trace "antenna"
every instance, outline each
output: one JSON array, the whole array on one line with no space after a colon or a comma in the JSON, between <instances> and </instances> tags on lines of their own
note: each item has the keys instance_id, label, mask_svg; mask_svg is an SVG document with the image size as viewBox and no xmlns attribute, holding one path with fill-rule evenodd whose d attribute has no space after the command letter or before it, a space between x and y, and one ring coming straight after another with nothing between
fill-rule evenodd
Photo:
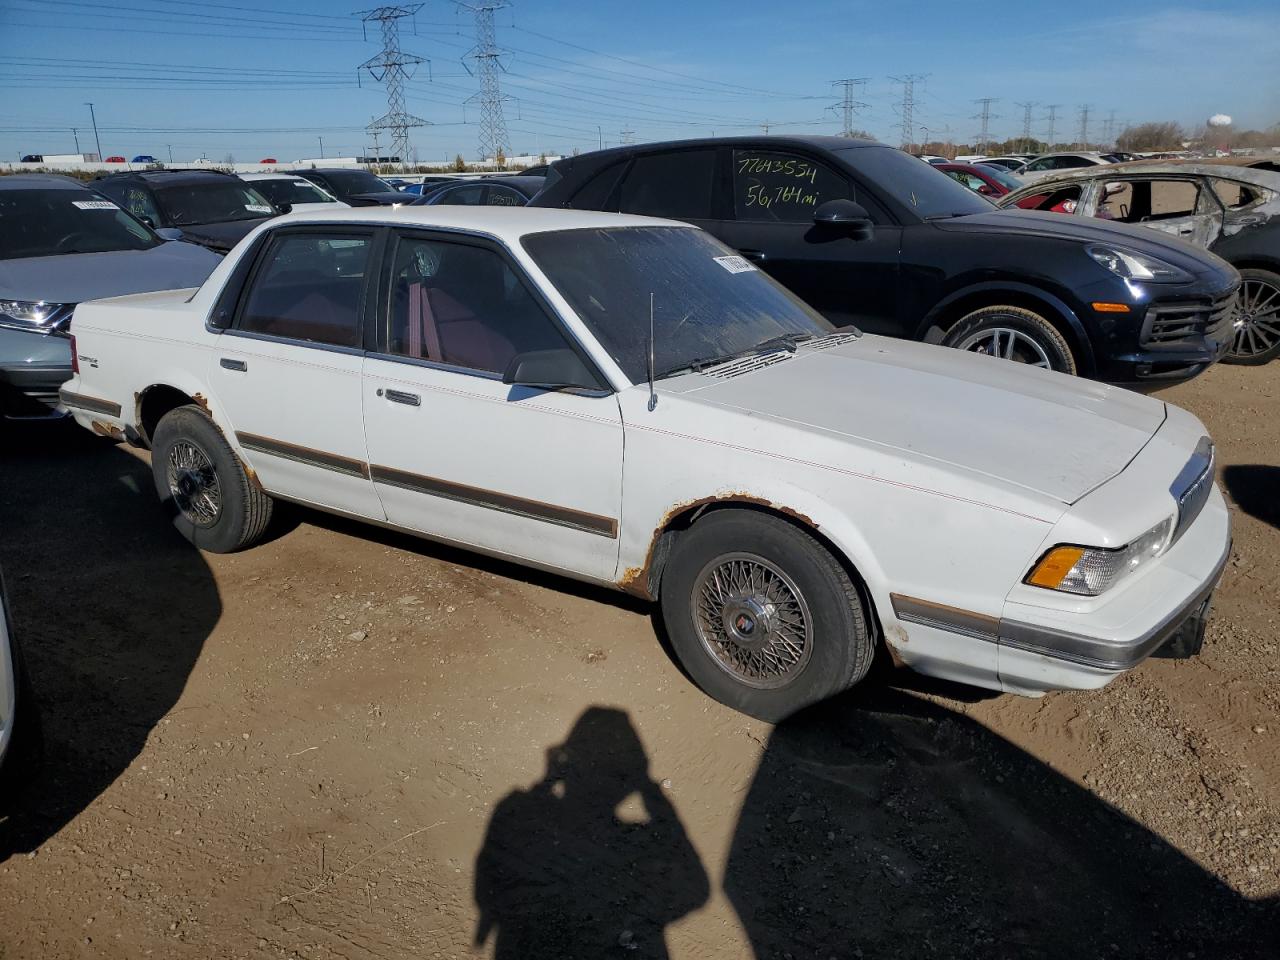
<instances>
[{"instance_id":1,"label":"antenna","mask_svg":"<svg viewBox=\"0 0 1280 960\"><path fill-rule=\"evenodd\" d=\"M647 409L651 412L657 407L657 398L654 383L655 378L654 365L654 343L655 339L654 326L654 295L651 290L650 299L650 321L649 328L647 365L649 392L649 397L647 405Z\"/></svg>"}]
</instances>

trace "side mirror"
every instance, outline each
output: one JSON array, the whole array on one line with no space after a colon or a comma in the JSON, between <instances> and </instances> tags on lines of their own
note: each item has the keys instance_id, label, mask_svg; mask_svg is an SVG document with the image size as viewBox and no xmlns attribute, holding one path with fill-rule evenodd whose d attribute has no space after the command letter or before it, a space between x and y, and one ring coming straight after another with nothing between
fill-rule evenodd
<instances>
[{"instance_id":1,"label":"side mirror","mask_svg":"<svg viewBox=\"0 0 1280 960\"><path fill-rule=\"evenodd\" d=\"M275 205L281 214L286 214L291 213L293 209L293 204L286 202L276 203Z\"/></svg>"},{"instance_id":2,"label":"side mirror","mask_svg":"<svg viewBox=\"0 0 1280 960\"><path fill-rule=\"evenodd\" d=\"M513 357L503 375L502 383L548 390L571 388L600 389L600 383L576 352L568 348L524 352Z\"/></svg>"},{"instance_id":3,"label":"side mirror","mask_svg":"<svg viewBox=\"0 0 1280 960\"><path fill-rule=\"evenodd\" d=\"M994 188L989 185L984 183L978 187L977 192L982 195L987 196L995 195Z\"/></svg>"},{"instance_id":4,"label":"side mirror","mask_svg":"<svg viewBox=\"0 0 1280 960\"><path fill-rule=\"evenodd\" d=\"M156 229L156 225L153 218L146 214L136 214L137 217L144 223L153 229Z\"/></svg>"},{"instance_id":5,"label":"side mirror","mask_svg":"<svg viewBox=\"0 0 1280 960\"><path fill-rule=\"evenodd\" d=\"M850 239L860 241L872 239L874 232L874 226L867 210L855 201L844 199L833 199L820 204L814 212L813 219L815 226L832 232L837 232Z\"/></svg>"},{"instance_id":6,"label":"side mirror","mask_svg":"<svg viewBox=\"0 0 1280 960\"><path fill-rule=\"evenodd\" d=\"M163 227L155 230L156 234L166 241L175 241L183 239L184 235L181 229L174 227Z\"/></svg>"}]
</instances>

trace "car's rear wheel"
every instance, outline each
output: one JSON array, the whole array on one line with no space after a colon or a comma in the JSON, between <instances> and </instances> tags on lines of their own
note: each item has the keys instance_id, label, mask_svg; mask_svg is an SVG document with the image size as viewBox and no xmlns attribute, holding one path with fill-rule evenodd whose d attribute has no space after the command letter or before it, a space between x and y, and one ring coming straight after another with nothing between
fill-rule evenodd
<instances>
[{"instance_id":1,"label":"car's rear wheel","mask_svg":"<svg viewBox=\"0 0 1280 960\"><path fill-rule=\"evenodd\" d=\"M175 527L198 548L217 553L232 552L249 546L261 539L271 518L273 501L252 479L217 427L200 408L192 405L175 408L160 420L153 434L152 463L154 481L160 500L171 516Z\"/></svg>"},{"instance_id":2,"label":"car's rear wheel","mask_svg":"<svg viewBox=\"0 0 1280 960\"><path fill-rule=\"evenodd\" d=\"M943 341L944 345L968 351L1002 358L1070 374L1077 374L1077 364L1069 344L1056 327L1043 316L1025 308L1008 305L991 305L967 314L951 327Z\"/></svg>"},{"instance_id":3,"label":"car's rear wheel","mask_svg":"<svg viewBox=\"0 0 1280 960\"><path fill-rule=\"evenodd\" d=\"M1280 274L1268 270L1253 268L1241 268L1240 272L1242 280L1237 306L1237 326L1232 346L1223 358L1223 362L1247 365L1258 365L1266 363L1280 354Z\"/></svg>"},{"instance_id":4,"label":"car's rear wheel","mask_svg":"<svg viewBox=\"0 0 1280 960\"><path fill-rule=\"evenodd\" d=\"M693 680L718 702L772 723L851 686L865 675L872 661L873 639L860 592L841 563L813 537L782 519L753 511L728 509L709 512L678 538L662 576L660 600L663 619L675 653Z\"/></svg>"}]
</instances>

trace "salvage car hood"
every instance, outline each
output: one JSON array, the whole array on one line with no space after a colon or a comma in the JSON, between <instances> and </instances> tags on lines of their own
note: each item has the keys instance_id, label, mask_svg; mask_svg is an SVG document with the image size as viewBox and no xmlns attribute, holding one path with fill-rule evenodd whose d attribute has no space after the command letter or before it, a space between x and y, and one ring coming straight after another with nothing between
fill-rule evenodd
<instances>
[{"instance_id":1,"label":"salvage car hood","mask_svg":"<svg viewBox=\"0 0 1280 960\"><path fill-rule=\"evenodd\" d=\"M156 290L199 286L221 261L221 257L198 245L171 240L148 250L115 251L26 258L0 261L0 299L70 303Z\"/></svg>"},{"instance_id":2,"label":"salvage car hood","mask_svg":"<svg viewBox=\"0 0 1280 960\"><path fill-rule=\"evenodd\" d=\"M990 212L930 222L939 229L949 232L992 234L997 233L1030 236L1086 243L1106 243L1123 246L1164 260L1198 277L1233 274L1231 267L1217 256L1184 241L1148 228L1056 213L1015 209L997 209Z\"/></svg>"},{"instance_id":3,"label":"salvage car hood","mask_svg":"<svg viewBox=\"0 0 1280 960\"><path fill-rule=\"evenodd\" d=\"M794 355L729 379L718 379L713 368L681 391L688 400L738 409L752 416L766 416L800 428L843 436L853 441L898 450L907 458L923 458L1011 483L1069 505L1122 471L1161 426L1167 416L1164 403L1137 393L996 358L902 340L865 335L854 342L819 350L802 344Z\"/></svg>"}]
</instances>

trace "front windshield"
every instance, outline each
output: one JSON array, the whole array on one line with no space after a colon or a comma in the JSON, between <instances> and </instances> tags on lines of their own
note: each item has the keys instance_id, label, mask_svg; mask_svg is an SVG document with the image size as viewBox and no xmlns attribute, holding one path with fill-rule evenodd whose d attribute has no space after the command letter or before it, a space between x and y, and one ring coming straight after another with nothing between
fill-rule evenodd
<instances>
[{"instance_id":1,"label":"front windshield","mask_svg":"<svg viewBox=\"0 0 1280 960\"><path fill-rule=\"evenodd\" d=\"M393 187L378 177L365 171L355 170L348 171L331 171L324 174L326 181L331 184L335 192L343 196L377 193L396 192Z\"/></svg>"},{"instance_id":2,"label":"front windshield","mask_svg":"<svg viewBox=\"0 0 1280 960\"><path fill-rule=\"evenodd\" d=\"M991 212L990 203L941 171L895 148L882 146L843 149L839 151L850 166L878 188L887 193L920 218L925 220Z\"/></svg>"},{"instance_id":3,"label":"front windshield","mask_svg":"<svg viewBox=\"0 0 1280 960\"><path fill-rule=\"evenodd\" d=\"M126 213L114 203L86 190L72 189L0 189L0 260L67 254L149 249L163 242L153 231Z\"/></svg>"},{"instance_id":4,"label":"front windshield","mask_svg":"<svg viewBox=\"0 0 1280 960\"><path fill-rule=\"evenodd\" d=\"M300 179L258 180L251 181L255 189L275 205L289 204L293 205L334 202L334 198L311 182Z\"/></svg>"},{"instance_id":5,"label":"front windshield","mask_svg":"<svg viewBox=\"0 0 1280 960\"><path fill-rule=\"evenodd\" d=\"M163 210L166 224L174 226L196 225L254 219L271 216L277 212L266 198L244 182L228 180L224 182L183 184L157 188L155 192L158 204Z\"/></svg>"},{"instance_id":6,"label":"front windshield","mask_svg":"<svg viewBox=\"0 0 1280 960\"><path fill-rule=\"evenodd\" d=\"M653 313L654 371L660 376L684 372L699 365L746 352L765 341L792 337L799 339L831 333L832 325L762 272L700 230L677 227L628 227L568 230L527 236L522 240L526 250L632 382L647 380L651 301Z\"/></svg>"}]
</instances>

